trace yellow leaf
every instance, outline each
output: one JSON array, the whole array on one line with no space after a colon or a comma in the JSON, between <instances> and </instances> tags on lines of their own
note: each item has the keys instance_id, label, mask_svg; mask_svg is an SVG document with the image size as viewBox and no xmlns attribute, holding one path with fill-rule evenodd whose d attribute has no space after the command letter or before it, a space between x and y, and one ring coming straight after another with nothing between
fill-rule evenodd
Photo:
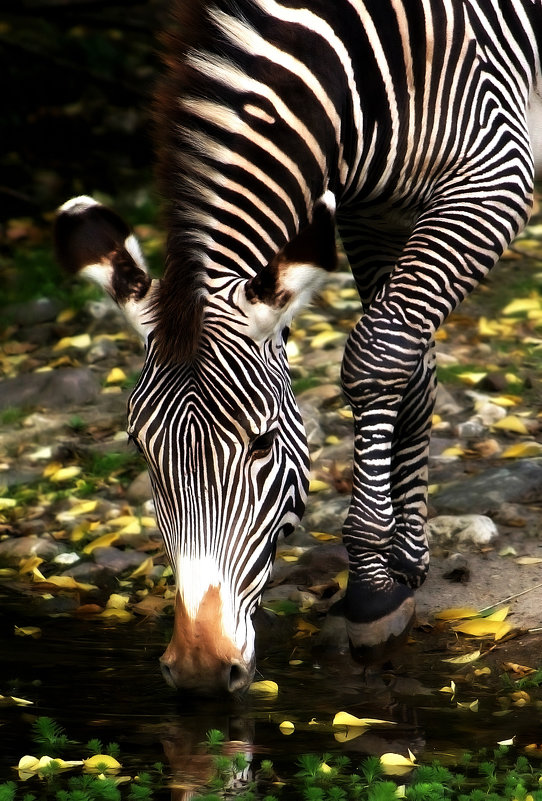
<instances>
[{"instance_id":1,"label":"yellow leaf","mask_svg":"<svg viewBox=\"0 0 542 801\"><path fill-rule=\"evenodd\" d=\"M344 419L349 419L349 420L353 419L354 415L352 410L347 408L342 408L338 410L338 415Z\"/></svg>"},{"instance_id":2,"label":"yellow leaf","mask_svg":"<svg viewBox=\"0 0 542 801\"><path fill-rule=\"evenodd\" d=\"M21 757L17 766L17 769L29 772L33 772L37 771L39 763L39 759L37 757L30 755L25 755Z\"/></svg>"},{"instance_id":3,"label":"yellow leaf","mask_svg":"<svg viewBox=\"0 0 542 801\"><path fill-rule=\"evenodd\" d=\"M106 384L112 384L119 383L123 382L127 380L127 376L122 369L118 367L113 367L106 377Z\"/></svg>"},{"instance_id":4,"label":"yellow leaf","mask_svg":"<svg viewBox=\"0 0 542 801\"><path fill-rule=\"evenodd\" d=\"M0 695L0 706L22 706L33 705L34 702L21 698L13 696L6 696Z\"/></svg>"},{"instance_id":5,"label":"yellow leaf","mask_svg":"<svg viewBox=\"0 0 542 801\"><path fill-rule=\"evenodd\" d=\"M156 519L150 516L142 516L140 520L140 523L143 527L148 528L155 528L157 527L157 523Z\"/></svg>"},{"instance_id":6,"label":"yellow leaf","mask_svg":"<svg viewBox=\"0 0 542 801\"><path fill-rule=\"evenodd\" d=\"M530 458L542 456L542 444L534 441L530 442L526 442L518 443L507 448L501 455L502 458Z\"/></svg>"},{"instance_id":7,"label":"yellow leaf","mask_svg":"<svg viewBox=\"0 0 542 801\"><path fill-rule=\"evenodd\" d=\"M82 468L78 466L73 465L67 467L61 468L48 477L50 481L56 483L60 483L66 481L72 480L78 476L82 473Z\"/></svg>"},{"instance_id":8,"label":"yellow leaf","mask_svg":"<svg viewBox=\"0 0 542 801\"><path fill-rule=\"evenodd\" d=\"M490 615L486 616L484 619L487 621L497 621L501 622L505 620L508 614L510 608L508 605L497 610Z\"/></svg>"},{"instance_id":9,"label":"yellow leaf","mask_svg":"<svg viewBox=\"0 0 542 801\"><path fill-rule=\"evenodd\" d=\"M324 330L317 334L313 337L310 344L312 349L320 349L345 338L345 334L341 331L333 330Z\"/></svg>"},{"instance_id":10,"label":"yellow leaf","mask_svg":"<svg viewBox=\"0 0 542 801\"><path fill-rule=\"evenodd\" d=\"M129 596L125 596L117 593L113 593L109 598L106 605L106 609L111 609L124 610L129 602Z\"/></svg>"},{"instance_id":11,"label":"yellow leaf","mask_svg":"<svg viewBox=\"0 0 542 801\"><path fill-rule=\"evenodd\" d=\"M310 535L314 538L320 541L326 542L327 541L337 541L341 539L337 535L321 532L310 532Z\"/></svg>"},{"instance_id":12,"label":"yellow leaf","mask_svg":"<svg viewBox=\"0 0 542 801\"><path fill-rule=\"evenodd\" d=\"M326 762L322 762L319 767L318 771L325 774L331 773L332 769Z\"/></svg>"},{"instance_id":13,"label":"yellow leaf","mask_svg":"<svg viewBox=\"0 0 542 801\"><path fill-rule=\"evenodd\" d=\"M459 446L452 446L443 450L441 455L447 457L460 457L465 454L465 450Z\"/></svg>"},{"instance_id":14,"label":"yellow leaf","mask_svg":"<svg viewBox=\"0 0 542 801\"><path fill-rule=\"evenodd\" d=\"M451 607L435 614L435 618L441 620L450 620L470 618L478 616L479 612L472 607Z\"/></svg>"},{"instance_id":15,"label":"yellow leaf","mask_svg":"<svg viewBox=\"0 0 542 801\"><path fill-rule=\"evenodd\" d=\"M152 557L148 557L131 573L130 578L136 578L142 576L146 576L150 574L154 567L154 563Z\"/></svg>"},{"instance_id":16,"label":"yellow leaf","mask_svg":"<svg viewBox=\"0 0 542 801\"><path fill-rule=\"evenodd\" d=\"M33 573L44 561L42 558L34 555L21 562L19 566L19 573L23 575L29 573Z\"/></svg>"},{"instance_id":17,"label":"yellow leaf","mask_svg":"<svg viewBox=\"0 0 542 801\"><path fill-rule=\"evenodd\" d=\"M349 572L348 570L344 570L334 576L332 580L336 582L341 590L345 590L347 586L348 580L348 576Z\"/></svg>"},{"instance_id":18,"label":"yellow leaf","mask_svg":"<svg viewBox=\"0 0 542 801\"><path fill-rule=\"evenodd\" d=\"M105 534L90 542L83 548L83 553L87 554L91 554L96 548L103 547L108 547L114 543L118 539L120 535L118 532L114 532Z\"/></svg>"},{"instance_id":19,"label":"yellow leaf","mask_svg":"<svg viewBox=\"0 0 542 801\"><path fill-rule=\"evenodd\" d=\"M97 500L90 500L88 501L84 501L76 504L70 508L69 513L74 517L80 516L94 512L97 506Z\"/></svg>"},{"instance_id":20,"label":"yellow leaf","mask_svg":"<svg viewBox=\"0 0 542 801\"><path fill-rule=\"evenodd\" d=\"M115 773L121 768L121 764L114 758L109 755L97 754L83 761L85 771L90 772L111 773Z\"/></svg>"},{"instance_id":21,"label":"yellow leaf","mask_svg":"<svg viewBox=\"0 0 542 801\"><path fill-rule=\"evenodd\" d=\"M514 315L523 313L540 308L540 298L529 297L531 298L517 298L511 301L501 312L505 315Z\"/></svg>"},{"instance_id":22,"label":"yellow leaf","mask_svg":"<svg viewBox=\"0 0 542 801\"><path fill-rule=\"evenodd\" d=\"M512 629L509 624L498 621L481 618L476 619L468 620L458 625L453 627L453 630L472 636L478 637L492 635L498 640L506 633Z\"/></svg>"},{"instance_id":23,"label":"yellow leaf","mask_svg":"<svg viewBox=\"0 0 542 801\"><path fill-rule=\"evenodd\" d=\"M367 727L360 727L350 726L342 730L334 732L334 737L337 742L343 743L357 738L361 736L367 732Z\"/></svg>"},{"instance_id":24,"label":"yellow leaf","mask_svg":"<svg viewBox=\"0 0 542 801\"><path fill-rule=\"evenodd\" d=\"M97 616L98 618L109 619L114 618L118 622L128 622L133 619L133 615L125 609L113 608L106 608Z\"/></svg>"},{"instance_id":25,"label":"yellow leaf","mask_svg":"<svg viewBox=\"0 0 542 801\"><path fill-rule=\"evenodd\" d=\"M88 592L92 590L97 589L95 585L79 582L70 576L50 576L45 579L46 582L62 588L69 589L80 590L84 592Z\"/></svg>"},{"instance_id":26,"label":"yellow leaf","mask_svg":"<svg viewBox=\"0 0 542 801\"><path fill-rule=\"evenodd\" d=\"M440 424L442 421L442 417L438 414L433 414L432 417L432 425L434 426Z\"/></svg>"},{"instance_id":27,"label":"yellow leaf","mask_svg":"<svg viewBox=\"0 0 542 801\"><path fill-rule=\"evenodd\" d=\"M542 562L542 558L538 557L527 556L523 556L515 560L517 565L527 565L538 564Z\"/></svg>"},{"instance_id":28,"label":"yellow leaf","mask_svg":"<svg viewBox=\"0 0 542 801\"><path fill-rule=\"evenodd\" d=\"M452 695L452 701L455 695L456 687L455 683L452 679L449 686L444 686L440 688L439 692L450 694Z\"/></svg>"},{"instance_id":29,"label":"yellow leaf","mask_svg":"<svg viewBox=\"0 0 542 801\"><path fill-rule=\"evenodd\" d=\"M63 350L68 348L85 349L89 348L92 343L91 338L88 334L83 334L71 337L63 337L57 342L53 348L54 351Z\"/></svg>"},{"instance_id":30,"label":"yellow leaf","mask_svg":"<svg viewBox=\"0 0 542 801\"><path fill-rule=\"evenodd\" d=\"M303 664L303 660L297 659L292 659L291 661L290 659L288 664L291 666L298 666Z\"/></svg>"},{"instance_id":31,"label":"yellow leaf","mask_svg":"<svg viewBox=\"0 0 542 801\"><path fill-rule=\"evenodd\" d=\"M406 757L399 754L389 752L381 755L380 762L385 773L396 775L400 775L410 771L416 767L416 759L409 749L409 757Z\"/></svg>"},{"instance_id":32,"label":"yellow leaf","mask_svg":"<svg viewBox=\"0 0 542 801\"><path fill-rule=\"evenodd\" d=\"M528 430L523 421L517 415L507 415L507 416L494 424L491 428L520 434L528 434Z\"/></svg>"},{"instance_id":33,"label":"yellow leaf","mask_svg":"<svg viewBox=\"0 0 542 801\"><path fill-rule=\"evenodd\" d=\"M476 676L480 676L491 675L492 672L490 667L483 667L483 668L475 669L474 671L474 675Z\"/></svg>"},{"instance_id":34,"label":"yellow leaf","mask_svg":"<svg viewBox=\"0 0 542 801\"><path fill-rule=\"evenodd\" d=\"M12 498L4 497L0 499L0 511L4 511L8 509L13 508L17 505L17 501Z\"/></svg>"},{"instance_id":35,"label":"yellow leaf","mask_svg":"<svg viewBox=\"0 0 542 801\"><path fill-rule=\"evenodd\" d=\"M273 696L277 695L279 689L277 683L271 680L264 680L260 681L254 682L250 685L248 692L256 694L260 694L264 695Z\"/></svg>"},{"instance_id":36,"label":"yellow leaf","mask_svg":"<svg viewBox=\"0 0 542 801\"><path fill-rule=\"evenodd\" d=\"M458 375L459 378L465 383L471 385L475 385L479 383L482 379L486 377L487 372L466 372Z\"/></svg>"},{"instance_id":37,"label":"yellow leaf","mask_svg":"<svg viewBox=\"0 0 542 801\"><path fill-rule=\"evenodd\" d=\"M447 663L454 664L458 665L469 664L479 659L482 651L478 650L473 651L473 652L456 657L446 659L442 660Z\"/></svg>"},{"instance_id":38,"label":"yellow leaf","mask_svg":"<svg viewBox=\"0 0 542 801\"><path fill-rule=\"evenodd\" d=\"M479 702L477 698L474 702L457 702L457 707L461 709L465 709L470 711L477 712L479 708Z\"/></svg>"},{"instance_id":39,"label":"yellow leaf","mask_svg":"<svg viewBox=\"0 0 542 801\"><path fill-rule=\"evenodd\" d=\"M31 626L21 627L15 626L14 629L15 636L22 636L20 637L28 636L37 639L41 636L42 632L41 628L35 626Z\"/></svg>"},{"instance_id":40,"label":"yellow leaf","mask_svg":"<svg viewBox=\"0 0 542 801\"><path fill-rule=\"evenodd\" d=\"M281 733L287 736L292 734L295 730L295 725L290 721L286 720L279 724L279 729Z\"/></svg>"},{"instance_id":41,"label":"yellow leaf","mask_svg":"<svg viewBox=\"0 0 542 801\"><path fill-rule=\"evenodd\" d=\"M497 741L497 744L503 746L510 746L514 744L515 740L515 735L510 738L505 740Z\"/></svg>"},{"instance_id":42,"label":"yellow leaf","mask_svg":"<svg viewBox=\"0 0 542 801\"><path fill-rule=\"evenodd\" d=\"M381 719L365 718L359 718L346 712L342 711L335 714L332 726L343 726L364 727L368 727L376 725L388 725L392 726L397 725L394 721L389 721Z\"/></svg>"},{"instance_id":43,"label":"yellow leaf","mask_svg":"<svg viewBox=\"0 0 542 801\"><path fill-rule=\"evenodd\" d=\"M498 406L505 408L514 406L521 402L521 398L517 396L513 395L501 395L503 396L498 396L491 399L491 403Z\"/></svg>"},{"instance_id":44,"label":"yellow leaf","mask_svg":"<svg viewBox=\"0 0 542 801\"><path fill-rule=\"evenodd\" d=\"M42 475L44 478L48 478L62 468L62 463L58 462L51 462L43 469Z\"/></svg>"},{"instance_id":45,"label":"yellow leaf","mask_svg":"<svg viewBox=\"0 0 542 801\"><path fill-rule=\"evenodd\" d=\"M59 313L56 318L56 323L64 323L69 322L74 319L77 313L75 309L71 308L66 308Z\"/></svg>"},{"instance_id":46,"label":"yellow leaf","mask_svg":"<svg viewBox=\"0 0 542 801\"><path fill-rule=\"evenodd\" d=\"M287 554L278 554L278 558L279 558L287 562L291 563L295 562L299 560L299 557L295 555Z\"/></svg>"},{"instance_id":47,"label":"yellow leaf","mask_svg":"<svg viewBox=\"0 0 542 801\"><path fill-rule=\"evenodd\" d=\"M309 484L309 493L316 493L331 489L330 484L320 480L316 479L312 479Z\"/></svg>"}]
</instances>

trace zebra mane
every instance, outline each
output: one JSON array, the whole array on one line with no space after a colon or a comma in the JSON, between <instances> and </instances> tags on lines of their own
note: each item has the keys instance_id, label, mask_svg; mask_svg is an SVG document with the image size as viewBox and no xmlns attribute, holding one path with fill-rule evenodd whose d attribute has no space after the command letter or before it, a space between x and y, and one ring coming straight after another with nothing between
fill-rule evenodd
<instances>
[{"instance_id":1,"label":"zebra mane","mask_svg":"<svg viewBox=\"0 0 542 801\"><path fill-rule=\"evenodd\" d=\"M153 308L157 354L162 361L174 363L193 360L198 348L206 302L205 233L205 222L210 217L203 196L201 178L195 171L194 164L203 165L205 158L190 132L190 112L186 98L207 98L208 90L204 77L190 66L188 54L221 48L220 35L210 13L216 9L231 14L239 14L235 0L174 0L169 28L161 35L163 72L156 88L153 108L157 183L165 205L165 224L168 232L165 271Z\"/></svg>"}]
</instances>

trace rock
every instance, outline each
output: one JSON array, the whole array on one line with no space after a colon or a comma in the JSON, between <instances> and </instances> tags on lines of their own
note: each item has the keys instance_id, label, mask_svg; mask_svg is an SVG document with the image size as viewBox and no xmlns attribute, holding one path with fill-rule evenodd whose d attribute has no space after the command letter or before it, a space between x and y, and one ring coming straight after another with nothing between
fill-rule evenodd
<instances>
[{"instance_id":1,"label":"rock","mask_svg":"<svg viewBox=\"0 0 542 801\"><path fill-rule=\"evenodd\" d=\"M492 519L486 516L473 514L458 516L446 515L435 517L428 522L428 538L431 546L446 546L450 544L468 543L478 546L488 545L498 537L498 529Z\"/></svg>"},{"instance_id":2,"label":"rock","mask_svg":"<svg viewBox=\"0 0 542 801\"><path fill-rule=\"evenodd\" d=\"M462 553L454 553L445 560L442 567L443 573L442 572L443 578L456 583L467 583L470 579L470 570L468 566L467 558Z\"/></svg>"},{"instance_id":3,"label":"rock","mask_svg":"<svg viewBox=\"0 0 542 801\"><path fill-rule=\"evenodd\" d=\"M97 565L107 569L117 575L129 570L135 570L147 558L147 554L132 550L122 550L111 546L109 547L98 547L94 549L93 554L94 559Z\"/></svg>"},{"instance_id":4,"label":"rock","mask_svg":"<svg viewBox=\"0 0 542 801\"><path fill-rule=\"evenodd\" d=\"M456 432L459 437L466 439L480 437L485 433L486 427L482 421L475 416L467 421L460 423L456 426Z\"/></svg>"},{"instance_id":5,"label":"rock","mask_svg":"<svg viewBox=\"0 0 542 801\"><path fill-rule=\"evenodd\" d=\"M118 358L118 347L114 342L108 339L101 339L90 348L85 357L86 363L93 364L108 358Z\"/></svg>"},{"instance_id":6,"label":"rock","mask_svg":"<svg viewBox=\"0 0 542 801\"><path fill-rule=\"evenodd\" d=\"M324 532L334 534L340 533L350 505L350 497L345 495L320 500L317 496L311 496L307 506L307 510L303 519L303 525L306 530Z\"/></svg>"},{"instance_id":7,"label":"rock","mask_svg":"<svg viewBox=\"0 0 542 801\"><path fill-rule=\"evenodd\" d=\"M67 550L63 544L51 539L44 537L39 537L34 534L22 537L10 537L0 542L0 564L8 566L18 566L21 560L26 559L32 556L37 556L42 558L46 561L50 561Z\"/></svg>"},{"instance_id":8,"label":"rock","mask_svg":"<svg viewBox=\"0 0 542 801\"><path fill-rule=\"evenodd\" d=\"M452 395L443 385L439 384L437 390L435 405L435 413L445 417L457 414L463 411L463 407L458 404Z\"/></svg>"},{"instance_id":9,"label":"rock","mask_svg":"<svg viewBox=\"0 0 542 801\"><path fill-rule=\"evenodd\" d=\"M539 502L542 497L542 465L539 461L526 459L514 462L504 467L493 468L479 474L452 483L441 490L431 498L432 505L439 514L453 514L474 513L485 514L498 511L504 503Z\"/></svg>"},{"instance_id":10,"label":"rock","mask_svg":"<svg viewBox=\"0 0 542 801\"><path fill-rule=\"evenodd\" d=\"M6 311L6 314L11 317L16 324L23 326L31 326L43 323L54 321L62 309L62 304L59 300L42 297L38 299L10 306Z\"/></svg>"},{"instance_id":11,"label":"rock","mask_svg":"<svg viewBox=\"0 0 542 801\"><path fill-rule=\"evenodd\" d=\"M98 378L87 368L67 368L45 372L24 374L0 382L0 410L12 407L42 407L56 409L61 406L82 404L94 402L99 396L101 388Z\"/></svg>"},{"instance_id":12,"label":"rock","mask_svg":"<svg viewBox=\"0 0 542 801\"><path fill-rule=\"evenodd\" d=\"M70 567L63 571L61 575L73 577L77 582L92 584L103 590L110 591L118 589L118 579L115 573L106 567L90 561L87 561Z\"/></svg>"},{"instance_id":13,"label":"rock","mask_svg":"<svg viewBox=\"0 0 542 801\"><path fill-rule=\"evenodd\" d=\"M127 499L132 503L136 505L142 504L152 498L152 490L150 478L148 471L146 470L138 475L130 484L126 493Z\"/></svg>"}]
</instances>

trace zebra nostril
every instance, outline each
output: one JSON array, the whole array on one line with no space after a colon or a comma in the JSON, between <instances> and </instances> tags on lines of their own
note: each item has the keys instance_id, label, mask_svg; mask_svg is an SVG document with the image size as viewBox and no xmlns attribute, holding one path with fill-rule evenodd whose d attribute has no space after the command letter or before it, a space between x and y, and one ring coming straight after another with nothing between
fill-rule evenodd
<instances>
[{"instance_id":1,"label":"zebra nostril","mask_svg":"<svg viewBox=\"0 0 542 801\"><path fill-rule=\"evenodd\" d=\"M231 693L245 689L249 682L250 678L248 670L243 665L235 663L229 667L229 671L227 675L227 690Z\"/></svg>"}]
</instances>

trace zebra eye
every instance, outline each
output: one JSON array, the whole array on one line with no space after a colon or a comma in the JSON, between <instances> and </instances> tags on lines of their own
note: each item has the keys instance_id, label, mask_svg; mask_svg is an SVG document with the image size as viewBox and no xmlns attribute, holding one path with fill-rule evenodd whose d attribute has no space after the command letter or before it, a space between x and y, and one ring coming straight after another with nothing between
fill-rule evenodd
<instances>
[{"instance_id":1,"label":"zebra eye","mask_svg":"<svg viewBox=\"0 0 542 801\"><path fill-rule=\"evenodd\" d=\"M277 428L268 431L254 438L250 444L250 453L255 456L259 457L267 454L271 448L275 439L277 432Z\"/></svg>"}]
</instances>

